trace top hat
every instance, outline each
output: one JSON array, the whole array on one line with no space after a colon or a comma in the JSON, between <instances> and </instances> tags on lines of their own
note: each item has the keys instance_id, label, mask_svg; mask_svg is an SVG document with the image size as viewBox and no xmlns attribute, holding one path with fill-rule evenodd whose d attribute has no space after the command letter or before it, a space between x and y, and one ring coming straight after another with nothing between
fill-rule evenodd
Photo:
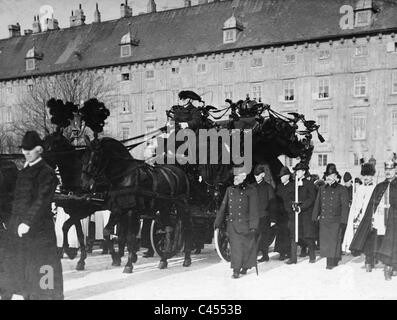
<instances>
[{"instance_id":1,"label":"top hat","mask_svg":"<svg viewBox=\"0 0 397 320\"><path fill-rule=\"evenodd\" d=\"M279 176L280 177L284 176L285 175L291 175L291 173L288 167L287 166L283 166L280 171Z\"/></svg>"},{"instance_id":2,"label":"top hat","mask_svg":"<svg viewBox=\"0 0 397 320\"><path fill-rule=\"evenodd\" d=\"M309 169L309 166L306 164L300 162L298 163L297 163L293 169L294 171L303 170L305 171Z\"/></svg>"},{"instance_id":3,"label":"top hat","mask_svg":"<svg viewBox=\"0 0 397 320\"><path fill-rule=\"evenodd\" d=\"M386 161L384 164L385 167L383 168L388 169L394 169L395 167L395 162L392 160L388 160L390 161Z\"/></svg>"},{"instance_id":4,"label":"top hat","mask_svg":"<svg viewBox=\"0 0 397 320\"><path fill-rule=\"evenodd\" d=\"M327 175L335 174L339 175L338 171L337 170L336 165L334 163L330 163L328 164L327 165L325 173L324 171L324 176L329 176Z\"/></svg>"},{"instance_id":5,"label":"top hat","mask_svg":"<svg viewBox=\"0 0 397 320\"><path fill-rule=\"evenodd\" d=\"M343 180L345 183L353 179L352 178L352 177L350 173L349 172L345 172L345 174L343 176Z\"/></svg>"},{"instance_id":6,"label":"top hat","mask_svg":"<svg viewBox=\"0 0 397 320\"><path fill-rule=\"evenodd\" d=\"M200 96L194 92L192 91L186 90L188 91L180 91L178 95L179 99L189 99L196 100L200 102L202 101Z\"/></svg>"},{"instance_id":7,"label":"top hat","mask_svg":"<svg viewBox=\"0 0 397 320\"><path fill-rule=\"evenodd\" d=\"M42 147L44 146L44 142L43 141L40 137L38 133L35 131L27 131L24 136L21 144L19 147L25 150L31 150L35 148L36 146L40 146Z\"/></svg>"},{"instance_id":8,"label":"top hat","mask_svg":"<svg viewBox=\"0 0 397 320\"><path fill-rule=\"evenodd\" d=\"M361 175L364 176L374 176L376 172L375 167L370 163L364 163L361 167Z\"/></svg>"}]
</instances>

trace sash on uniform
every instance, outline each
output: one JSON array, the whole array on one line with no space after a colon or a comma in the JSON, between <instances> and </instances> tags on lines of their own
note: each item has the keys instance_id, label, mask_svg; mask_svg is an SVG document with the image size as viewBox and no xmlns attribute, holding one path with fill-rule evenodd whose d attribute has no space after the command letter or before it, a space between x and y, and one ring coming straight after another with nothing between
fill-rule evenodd
<instances>
[{"instance_id":1,"label":"sash on uniform","mask_svg":"<svg viewBox=\"0 0 397 320\"><path fill-rule=\"evenodd\" d=\"M372 223L373 228L377 229L377 235L385 235L386 228L386 224L388 213L390 206L389 198L390 194L390 183L383 195L381 200L376 210L373 215L373 218Z\"/></svg>"}]
</instances>

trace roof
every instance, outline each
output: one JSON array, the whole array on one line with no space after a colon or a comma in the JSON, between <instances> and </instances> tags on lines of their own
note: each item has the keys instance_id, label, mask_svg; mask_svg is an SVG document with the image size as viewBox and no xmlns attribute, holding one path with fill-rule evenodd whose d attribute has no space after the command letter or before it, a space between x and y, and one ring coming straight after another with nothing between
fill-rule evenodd
<instances>
[{"instance_id":1,"label":"roof","mask_svg":"<svg viewBox=\"0 0 397 320\"><path fill-rule=\"evenodd\" d=\"M232 0L223 1L165 11L157 12L75 27L0 40L0 80L20 78L36 75L124 64L195 55L239 49L274 45L334 37L342 37L362 33L397 30L397 0L372 0L379 10L371 26L342 30L339 24L341 16L340 7L349 3L354 9L357 0L241 0L235 14L244 25L244 30L240 33L235 43L224 44L222 29L225 21L232 16ZM138 46L133 46L132 56L124 58L120 57L120 39L129 32L129 26L140 41ZM37 70L27 72L25 68L25 58L27 53L34 46L42 56Z\"/></svg>"}]
</instances>

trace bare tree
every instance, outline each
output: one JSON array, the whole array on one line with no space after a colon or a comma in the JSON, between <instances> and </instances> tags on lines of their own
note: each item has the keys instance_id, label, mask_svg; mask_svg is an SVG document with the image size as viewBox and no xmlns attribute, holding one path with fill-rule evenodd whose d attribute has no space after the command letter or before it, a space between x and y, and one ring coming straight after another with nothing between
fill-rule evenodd
<instances>
[{"instance_id":1,"label":"bare tree","mask_svg":"<svg viewBox=\"0 0 397 320\"><path fill-rule=\"evenodd\" d=\"M28 130L37 130L41 135L45 135L52 131L54 127L50 120L51 116L46 105L49 99L53 98L60 99L66 102L68 101L78 105L87 100L94 97L100 100L104 100L114 89L114 84L105 80L103 76L91 71L83 71L75 73L65 73L48 77L32 78L32 83L28 86L24 94L20 96L17 102L17 115L14 123L15 135L20 137Z\"/></svg>"}]
</instances>

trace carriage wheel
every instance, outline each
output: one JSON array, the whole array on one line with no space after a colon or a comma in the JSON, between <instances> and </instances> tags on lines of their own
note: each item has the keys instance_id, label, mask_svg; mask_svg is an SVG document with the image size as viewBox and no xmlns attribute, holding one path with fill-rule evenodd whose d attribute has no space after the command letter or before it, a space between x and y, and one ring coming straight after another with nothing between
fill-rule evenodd
<instances>
[{"instance_id":1,"label":"carriage wheel","mask_svg":"<svg viewBox=\"0 0 397 320\"><path fill-rule=\"evenodd\" d=\"M221 260L225 262L229 262L231 261L230 254L230 244L228 236L226 231L225 228L219 228L214 231L214 238L216 250L218 255L221 259Z\"/></svg>"},{"instance_id":2,"label":"carriage wheel","mask_svg":"<svg viewBox=\"0 0 397 320\"><path fill-rule=\"evenodd\" d=\"M166 249L166 235L165 228L158 220L154 219L151 224L150 234L150 238L152 246L156 254L161 257L168 256L165 258L171 258L182 250L183 244L181 222L182 221L178 220L173 229L174 229L171 236L171 247L170 252L165 253Z\"/></svg>"}]
</instances>

